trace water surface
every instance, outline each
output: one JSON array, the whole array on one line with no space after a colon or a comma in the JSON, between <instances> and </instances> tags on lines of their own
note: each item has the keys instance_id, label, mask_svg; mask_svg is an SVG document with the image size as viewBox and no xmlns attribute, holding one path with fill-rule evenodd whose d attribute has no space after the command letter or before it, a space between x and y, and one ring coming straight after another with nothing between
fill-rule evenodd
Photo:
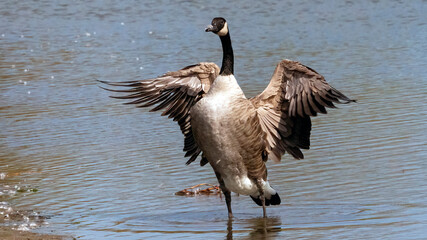
<instances>
[{"instance_id":1,"label":"water surface","mask_svg":"<svg viewBox=\"0 0 427 240\"><path fill-rule=\"evenodd\" d=\"M60 233L83 239L175 239L179 238L212 239L281 239L285 238L318 239L423 239L427 234L427 197L426 150L427 44L427 3L423 1L297 1L262 2L237 1L230 3L171 1L131 2L97 1L86 3L63 1L55 2L1 1L0 9L0 214L5 220L0 223L18 229ZM301 61L325 76L329 83L350 97L358 99L358 103L344 106L313 119L312 150L304 151L305 159L297 161L285 155L280 164L269 163L269 180L282 197L282 205L268 208L269 219L261 219L262 211L249 197L233 195L232 202L235 220L228 223L224 199L216 195L192 197L175 196L175 192L198 183L217 183L210 166L185 165L182 136L176 123L145 110L123 105L97 86L96 79L120 81L148 78L201 61L221 62L220 42L215 35L204 32L204 28L216 15L228 19L235 52L235 75L248 97L254 96L265 88L276 64L283 58Z\"/></svg>"}]
</instances>

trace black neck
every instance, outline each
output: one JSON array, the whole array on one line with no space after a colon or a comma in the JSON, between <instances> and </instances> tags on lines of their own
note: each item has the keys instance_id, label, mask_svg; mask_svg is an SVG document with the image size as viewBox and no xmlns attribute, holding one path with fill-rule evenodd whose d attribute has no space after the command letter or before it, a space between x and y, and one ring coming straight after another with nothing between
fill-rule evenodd
<instances>
[{"instance_id":1,"label":"black neck","mask_svg":"<svg viewBox=\"0 0 427 240\"><path fill-rule=\"evenodd\" d=\"M234 71L234 58L233 51L231 43L231 41L229 33L228 33L224 36L220 37L222 45L223 51L223 58L222 65L220 73L220 75L233 75Z\"/></svg>"}]
</instances>

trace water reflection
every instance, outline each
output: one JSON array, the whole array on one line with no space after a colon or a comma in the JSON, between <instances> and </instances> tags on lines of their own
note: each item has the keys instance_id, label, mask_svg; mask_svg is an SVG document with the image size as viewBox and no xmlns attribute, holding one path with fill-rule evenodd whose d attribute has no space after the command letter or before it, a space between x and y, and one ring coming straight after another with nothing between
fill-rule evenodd
<instances>
[{"instance_id":1,"label":"water reflection","mask_svg":"<svg viewBox=\"0 0 427 240\"><path fill-rule=\"evenodd\" d=\"M246 224L248 229L251 229L248 235L240 238L246 239L275 239L279 234L281 230L282 223L279 217L270 217L264 218L255 218L244 220L238 224ZM227 232L226 239L229 240L233 239L233 220L229 219L227 223ZM239 230L235 230L236 233Z\"/></svg>"}]
</instances>

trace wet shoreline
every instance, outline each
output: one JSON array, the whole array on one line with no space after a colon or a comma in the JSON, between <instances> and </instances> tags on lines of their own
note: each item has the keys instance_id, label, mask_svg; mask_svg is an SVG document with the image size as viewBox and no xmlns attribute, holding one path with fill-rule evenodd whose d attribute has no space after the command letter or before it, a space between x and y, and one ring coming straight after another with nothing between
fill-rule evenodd
<instances>
[{"instance_id":1,"label":"wet shoreline","mask_svg":"<svg viewBox=\"0 0 427 240\"><path fill-rule=\"evenodd\" d=\"M36 233L28 231L23 231L15 230L9 227L4 226L0 226L0 237L1 235L3 240L19 240L23 239L40 240L59 240L74 239L71 237L63 236L59 235L51 234Z\"/></svg>"}]
</instances>

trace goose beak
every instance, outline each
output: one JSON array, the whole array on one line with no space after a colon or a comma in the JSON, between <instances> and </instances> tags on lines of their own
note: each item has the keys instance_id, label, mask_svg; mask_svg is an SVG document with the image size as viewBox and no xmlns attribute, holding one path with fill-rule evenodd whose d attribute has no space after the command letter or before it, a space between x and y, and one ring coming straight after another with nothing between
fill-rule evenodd
<instances>
[{"instance_id":1,"label":"goose beak","mask_svg":"<svg viewBox=\"0 0 427 240\"><path fill-rule=\"evenodd\" d=\"M212 25L208 25L205 30L205 32L213 32L214 30L214 26Z\"/></svg>"}]
</instances>

